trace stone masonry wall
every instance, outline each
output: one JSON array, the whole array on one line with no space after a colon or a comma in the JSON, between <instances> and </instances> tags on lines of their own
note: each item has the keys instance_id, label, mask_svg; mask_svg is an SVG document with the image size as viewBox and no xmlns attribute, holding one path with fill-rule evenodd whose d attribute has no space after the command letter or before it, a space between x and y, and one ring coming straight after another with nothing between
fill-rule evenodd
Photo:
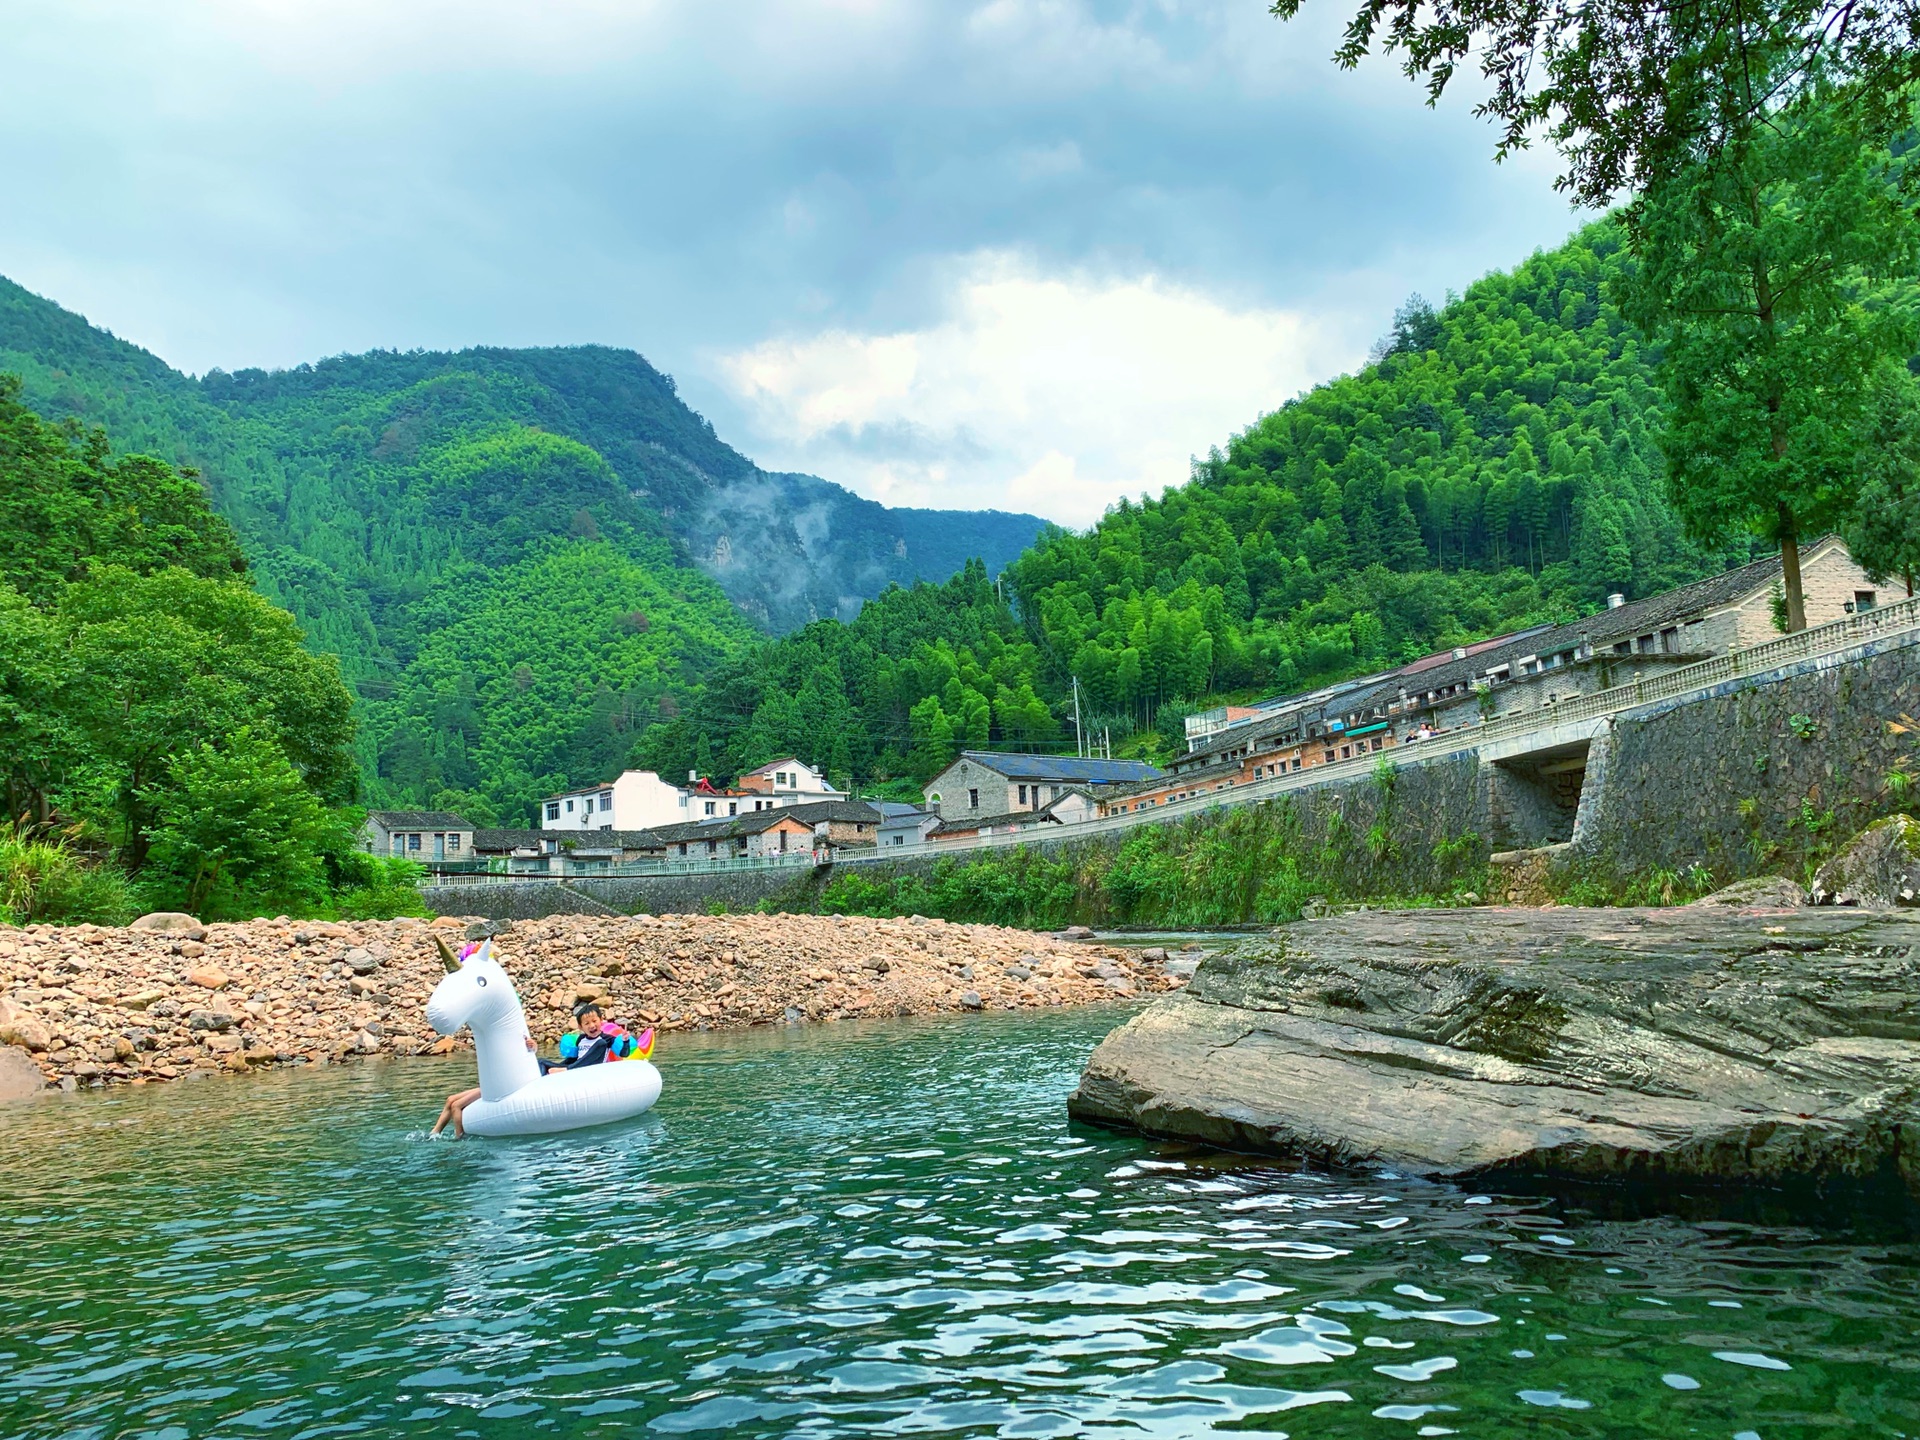
<instances>
[{"instance_id":1,"label":"stone masonry wall","mask_svg":"<svg viewBox=\"0 0 1920 1440\"><path fill-rule=\"evenodd\" d=\"M1888 728L1902 714L1920 714L1920 639L1904 637L1859 660L1808 662L1779 677L1730 682L1704 697L1650 706L1615 721L1606 739L1605 778L1583 801L1578 834L1565 862L1618 880L1658 867L1677 871L1704 864L1723 882L1763 874L1799 874L1811 859L1901 802L1886 786L1886 776L1903 757L1914 758L1920 737Z\"/></svg>"}]
</instances>

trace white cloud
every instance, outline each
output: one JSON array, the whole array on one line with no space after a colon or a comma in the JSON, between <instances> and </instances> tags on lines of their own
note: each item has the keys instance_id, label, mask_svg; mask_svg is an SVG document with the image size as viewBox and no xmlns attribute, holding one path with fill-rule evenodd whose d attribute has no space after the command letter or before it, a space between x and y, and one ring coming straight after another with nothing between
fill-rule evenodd
<instances>
[{"instance_id":1,"label":"white cloud","mask_svg":"<svg viewBox=\"0 0 1920 1440\"><path fill-rule=\"evenodd\" d=\"M1298 312L1236 306L1148 275L1047 274L1007 253L982 253L955 265L944 314L924 328L880 335L838 329L768 341L718 357L718 374L758 433L747 448L770 468L814 469L887 504L1029 510L1069 524L1087 525L1121 495L1153 491L1186 479L1188 460L1351 358L1351 341Z\"/></svg>"}]
</instances>

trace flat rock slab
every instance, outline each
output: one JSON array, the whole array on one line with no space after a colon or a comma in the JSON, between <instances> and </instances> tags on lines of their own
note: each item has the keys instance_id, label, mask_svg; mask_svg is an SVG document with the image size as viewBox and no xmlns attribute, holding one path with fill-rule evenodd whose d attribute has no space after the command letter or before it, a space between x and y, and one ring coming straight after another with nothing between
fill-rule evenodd
<instances>
[{"instance_id":1,"label":"flat rock slab","mask_svg":"<svg viewBox=\"0 0 1920 1440\"><path fill-rule=\"evenodd\" d=\"M1150 1006L1097 1047L1068 1106L1074 1118L1339 1168L1377 1168L1451 1179L1504 1173L1566 1179L1628 1178L1678 1183L1896 1180L1920 1196L1920 915L1862 911L1594 910L1565 909L1374 912L1295 924L1210 956L1186 991Z\"/></svg>"}]
</instances>

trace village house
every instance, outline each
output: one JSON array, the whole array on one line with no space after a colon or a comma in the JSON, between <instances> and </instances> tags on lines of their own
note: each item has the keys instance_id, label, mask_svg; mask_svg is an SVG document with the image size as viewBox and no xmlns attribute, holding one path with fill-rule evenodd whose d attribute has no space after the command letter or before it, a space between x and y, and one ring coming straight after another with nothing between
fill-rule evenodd
<instances>
[{"instance_id":1,"label":"village house","mask_svg":"<svg viewBox=\"0 0 1920 1440\"><path fill-rule=\"evenodd\" d=\"M1021 814L1044 809L1074 788L1097 800L1110 787L1159 778L1161 771L1143 761L965 751L924 788L927 804L939 814L942 824Z\"/></svg>"},{"instance_id":2,"label":"village house","mask_svg":"<svg viewBox=\"0 0 1920 1440\"><path fill-rule=\"evenodd\" d=\"M929 830L927 837L935 843L989 834L1034 834L1096 818L1101 812L1100 803L1087 788L1069 787L1038 808L982 817L964 816L941 821Z\"/></svg>"},{"instance_id":3,"label":"village house","mask_svg":"<svg viewBox=\"0 0 1920 1440\"><path fill-rule=\"evenodd\" d=\"M898 802L874 802L882 817L877 833L878 845L883 849L924 844L929 834L940 822L938 814L920 807Z\"/></svg>"},{"instance_id":4,"label":"village house","mask_svg":"<svg viewBox=\"0 0 1920 1440\"><path fill-rule=\"evenodd\" d=\"M475 827L452 812L375 810L369 812L360 832L362 850L368 853L423 861L442 860L462 860L470 857Z\"/></svg>"},{"instance_id":5,"label":"village house","mask_svg":"<svg viewBox=\"0 0 1920 1440\"><path fill-rule=\"evenodd\" d=\"M834 788L822 772L791 756L742 774L736 782L738 789L752 797L746 809L750 811L821 801L847 801L849 794Z\"/></svg>"},{"instance_id":6,"label":"village house","mask_svg":"<svg viewBox=\"0 0 1920 1440\"><path fill-rule=\"evenodd\" d=\"M627 770L610 782L549 796L541 803L540 828L551 830L607 830L636 831L696 818L688 812L688 792L651 771Z\"/></svg>"}]
</instances>

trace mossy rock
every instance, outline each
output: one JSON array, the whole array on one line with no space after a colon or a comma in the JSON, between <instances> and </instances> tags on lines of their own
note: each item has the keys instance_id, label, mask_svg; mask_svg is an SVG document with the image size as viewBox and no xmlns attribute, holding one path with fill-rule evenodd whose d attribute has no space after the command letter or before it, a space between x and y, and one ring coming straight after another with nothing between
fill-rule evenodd
<instances>
[{"instance_id":1,"label":"mossy rock","mask_svg":"<svg viewBox=\"0 0 1920 1440\"><path fill-rule=\"evenodd\" d=\"M1811 890L1814 904L1886 909L1920 905L1920 822L1905 814L1895 814L1872 824L1818 870Z\"/></svg>"}]
</instances>

